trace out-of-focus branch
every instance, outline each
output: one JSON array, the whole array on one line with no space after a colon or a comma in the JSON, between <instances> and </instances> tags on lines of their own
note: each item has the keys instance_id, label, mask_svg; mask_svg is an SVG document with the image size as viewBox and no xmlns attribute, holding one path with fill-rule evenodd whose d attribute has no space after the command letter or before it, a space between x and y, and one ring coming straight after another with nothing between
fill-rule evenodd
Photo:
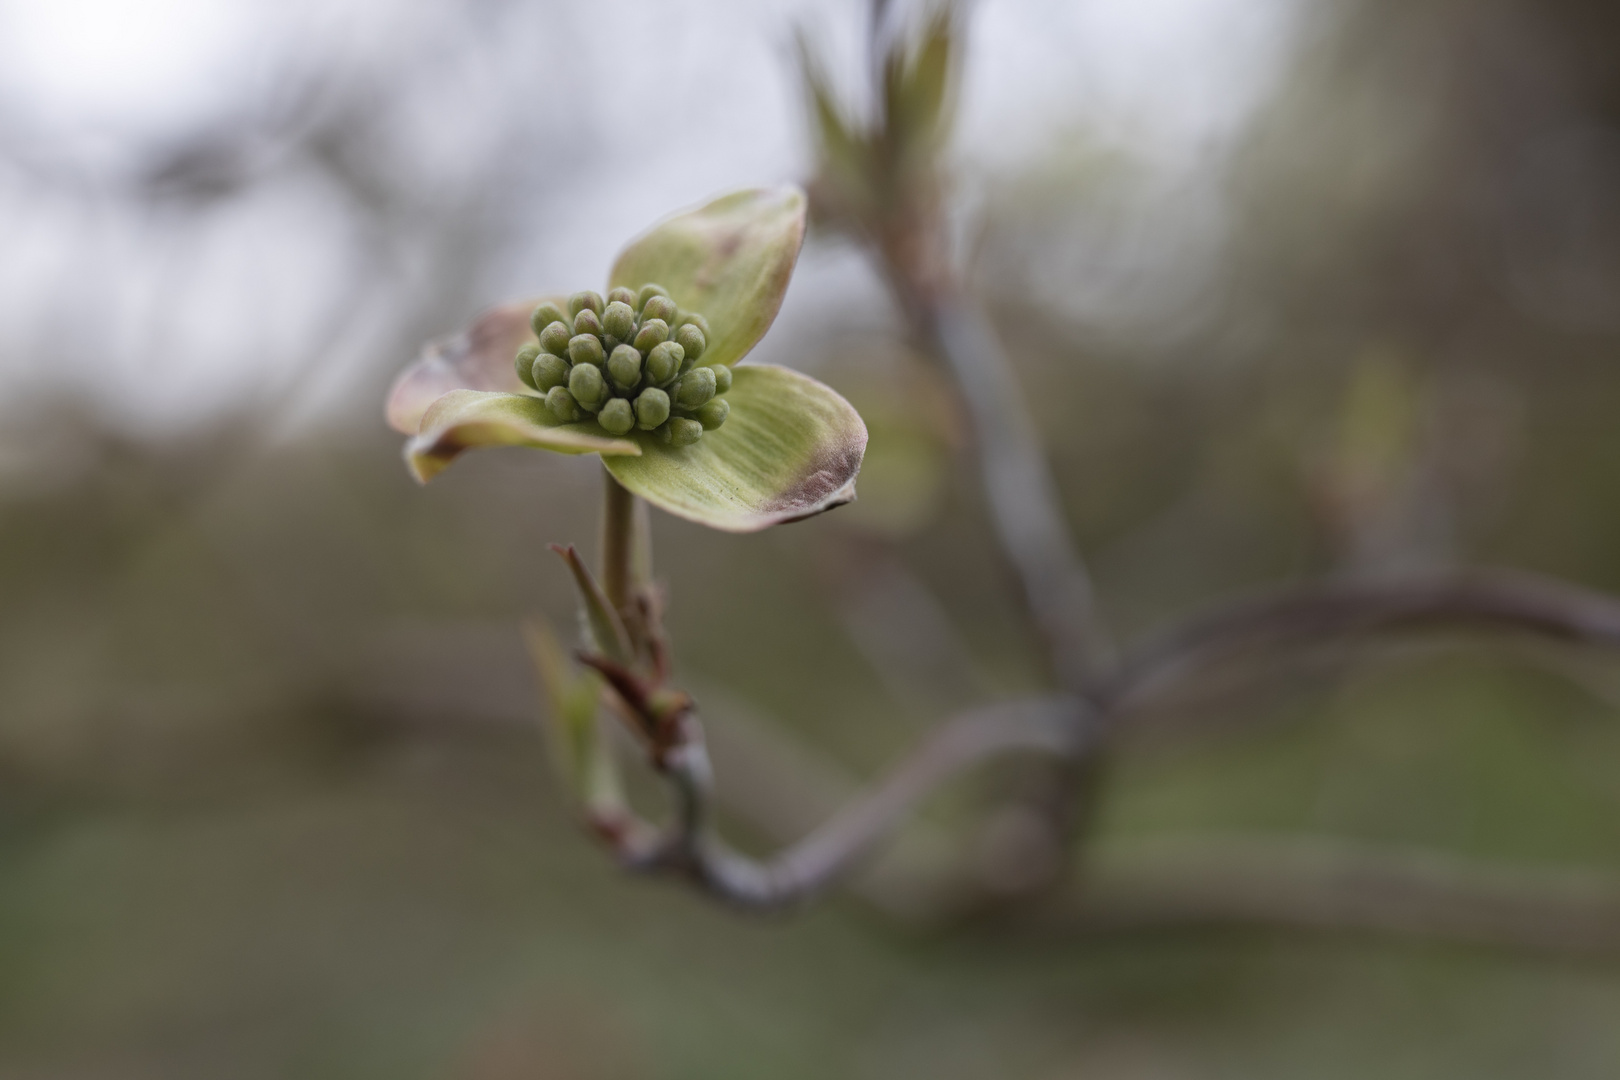
<instances>
[{"instance_id":1,"label":"out-of-focus branch","mask_svg":"<svg viewBox=\"0 0 1620 1080\"><path fill-rule=\"evenodd\" d=\"M907 307L913 330L952 371L973 422L983 485L998 539L1021 581L1027 605L1049 645L1052 668L1063 687L1083 696L1111 659L1108 637L1096 616L1093 585L1062 512L1061 502L1019 385L999 341L981 310L959 290L946 288L918 296ZM916 283L909 282L903 287L914 293Z\"/></svg>"},{"instance_id":2,"label":"out-of-focus branch","mask_svg":"<svg viewBox=\"0 0 1620 1080\"><path fill-rule=\"evenodd\" d=\"M1620 646L1620 600L1557 580L1520 572L1476 570L1441 576L1381 581L1331 581L1282 589L1219 605L1157 634L1126 655L1117 672L1100 689L1098 697L1113 723L1141 699L1190 675L1200 667L1237 650L1259 646L1303 647L1346 636L1393 630L1444 627L1530 633L1567 641L1611 647Z\"/></svg>"},{"instance_id":3,"label":"out-of-focus branch","mask_svg":"<svg viewBox=\"0 0 1620 1080\"><path fill-rule=\"evenodd\" d=\"M635 869L682 872L720 899L747 909L777 909L811 899L837 880L938 786L966 768L1006 753L1033 752L1073 760L1082 755L1135 703L1233 649L1263 645L1307 646L1346 634L1441 626L1522 631L1578 642L1620 647L1620 600L1525 574L1475 572L1441 580L1331 583L1302 587L1223 606L1174 628L1127 657L1117 676L1102 687L1097 708L1067 696L978 709L944 726L880 782L802 840L766 861L754 860L729 848L712 829L710 771L700 734L668 757L666 766L676 804L675 821L657 843L621 846L620 855ZM1070 915L1085 927L1247 922L1319 928L1382 930L1499 943L1579 949L1584 941L1620 945L1620 891L1591 887L1577 895L1546 884L1532 874L1470 869L1461 874L1435 858L1330 855L1302 847L1274 867L1265 862L1269 848L1249 846L1242 864L1197 847L1185 858L1131 865L1123 877L1106 866Z\"/></svg>"},{"instance_id":4,"label":"out-of-focus branch","mask_svg":"<svg viewBox=\"0 0 1620 1080\"><path fill-rule=\"evenodd\" d=\"M960 50L960 18L947 2L925 10L915 27L888 27L886 4L873 4L869 40L875 114L862 120L844 116L822 70L801 40L801 65L821 148L820 174L811 185L812 205L819 218L852 232L865 243L917 342L951 371L973 426L982 483L998 543L1017 576L1055 677L1066 692L1086 698L1092 681L1110 662L1108 636L1096 615L1091 580L1071 534L1033 422L1012 368L988 319L969 298L949 249L940 158L952 110L955 56Z\"/></svg>"}]
</instances>

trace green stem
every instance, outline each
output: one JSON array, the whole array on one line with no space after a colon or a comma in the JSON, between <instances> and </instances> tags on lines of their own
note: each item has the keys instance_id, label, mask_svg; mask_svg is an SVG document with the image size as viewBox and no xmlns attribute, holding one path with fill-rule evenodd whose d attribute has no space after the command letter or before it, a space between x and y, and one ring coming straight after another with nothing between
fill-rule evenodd
<instances>
[{"instance_id":1,"label":"green stem","mask_svg":"<svg viewBox=\"0 0 1620 1080\"><path fill-rule=\"evenodd\" d=\"M621 614L629 609L633 583L638 576L635 565L636 523L635 497L604 469L605 480L601 540L601 573L603 588L610 603Z\"/></svg>"}]
</instances>

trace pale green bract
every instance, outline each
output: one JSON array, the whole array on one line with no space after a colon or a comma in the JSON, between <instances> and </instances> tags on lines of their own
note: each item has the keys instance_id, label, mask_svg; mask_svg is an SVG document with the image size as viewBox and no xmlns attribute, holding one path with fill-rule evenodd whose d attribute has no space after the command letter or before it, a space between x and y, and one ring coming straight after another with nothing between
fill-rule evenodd
<instances>
[{"instance_id":1,"label":"pale green bract","mask_svg":"<svg viewBox=\"0 0 1620 1080\"><path fill-rule=\"evenodd\" d=\"M406 460L414 476L425 483L470 448L519 445L571 454L599 453L610 472L631 492L677 516L726 531L748 532L803 518L851 501L867 438L866 427L853 407L832 389L803 374L767 365L736 370L724 423L688 446L669 445L640 430L615 438L591 419L560 424L541 398L517 379L511 360L521 346L536 340L528 318L538 304L548 300L563 306L565 298L546 297L487 310L460 334L427 345L417 363L400 375L388 398L389 423L407 436ZM614 264L612 286L659 283L683 311L702 311L711 332L701 363L734 365L750 351L774 321L804 237L806 201L802 190L789 186L736 192L665 221L631 243Z\"/></svg>"},{"instance_id":2,"label":"pale green bract","mask_svg":"<svg viewBox=\"0 0 1620 1080\"><path fill-rule=\"evenodd\" d=\"M639 432L640 456L603 456L606 467L625 488L673 514L725 531L747 532L806 517L854 499L854 479L865 451L867 429L852 406L829 388L808 376L775 365L739 367L727 398L732 408L727 423L688 448L667 447Z\"/></svg>"},{"instance_id":3,"label":"pale green bract","mask_svg":"<svg viewBox=\"0 0 1620 1080\"><path fill-rule=\"evenodd\" d=\"M740 191L715 200L698 211L674 217L633 241L619 256L610 275L610 286L636 288L647 282L659 282L683 310L702 312L713 331L701 362L735 364L761 339L777 314L803 240L806 210L805 195L795 186Z\"/></svg>"}]
</instances>

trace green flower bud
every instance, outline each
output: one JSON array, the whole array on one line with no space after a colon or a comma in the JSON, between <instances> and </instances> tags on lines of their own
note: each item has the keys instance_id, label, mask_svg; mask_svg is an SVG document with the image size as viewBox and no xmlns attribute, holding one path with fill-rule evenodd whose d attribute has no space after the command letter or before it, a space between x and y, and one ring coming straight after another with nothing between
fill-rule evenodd
<instances>
[{"instance_id":1,"label":"green flower bud","mask_svg":"<svg viewBox=\"0 0 1620 1080\"><path fill-rule=\"evenodd\" d=\"M534 361L530 372L535 388L547 394L553 388L566 384L569 374L569 364L564 358L548 353L542 353Z\"/></svg>"},{"instance_id":2,"label":"green flower bud","mask_svg":"<svg viewBox=\"0 0 1620 1080\"><path fill-rule=\"evenodd\" d=\"M668 324L659 319L644 320L634 340L635 347L645 354L651 351L655 346L664 342L669 336Z\"/></svg>"},{"instance_id":3,"label":"green flower bud","mask_svg":"<svg viewBox=\"0 0 1620 1080\"><path fill-rule=\"evenodd\" d=\"M623 303L635 310L638 306L639 302L636 291L621 286L613 288L607 295L607 300L610 305L616 302Z\"/></svg>"},{"instance_id":4,"label":"green flower bud","mask_svg":"<svg viewBox=\"0 0 1620 1080\"><path fill-rule=\"evenodd\" d=\"M707 402L696 411L695 416L705 430L714 430L723 425L729 415L730 405L724 398L716 397Z\"/></svg>"},{"instance_id":5,"label":"green flower bud","mask_svg":"<svg viewBox=\"0 0 1620 1080\"><path fill-rule=\"evenodd\" d=\"M614 385L622 390L630 390L638 384L641 378L642 360L641 354L632 346L621 344L614 348L607 362L608 373Z\"/></svg>"},{"instance_id":6,"label":"green flower bud","mask_svg":"<svg viewBox=\"0 0 1620 1080\"><path fill-rule=\"evenodd\" d=\"M572 336L567 324L559 319L543 327L539 337L541 349L548 353L559 356L567 356L569 341Z\"/></svg>"},{"instance_id":7,"label":"green flower bud","mask_svg":"<svg viewBox=\"0 0 1620 1080\"><path fill-rule=\"evenodd\" d=\"M583 409L594 414L610 396L610 391L600 370L594 365L587 363L577 363L569 373L568 384L568 391Z\"/></svg>"},{"instance_id":8,"label":"green flower bud","mask_svg":"<svg viewBox=\"0 0 1620 1080\"><path fill-rule=\"evenodd\" d=\"M598 423L611 434L618 436L626 435L636 425L636 419L630 402L624 398L613 398L604 405L597 416Z\"/></svg>"},{"instance_id":9,"label":"green flower bud","mask_svg":"<svg viewBox=\"0 0 1620 1080\"><path fill-rule=\"evenodd\" d=\"M730 366L723 364L709 365L709 370L713 371L716 381L716 394L722 394L728 392L733 383L733 372Z\"/></svg>"},{"instance_id":10,"label":"green flower bud","mask_svg":"<svg viewBox=\"0 0 1620 1080\"><path fill-rule=\"evenodd\" d=\"M677 405L689 409L697 409L715 396L717 383L713 368L699 367L688 371L674 387L674 398Z\"/></svg>"},{"instance_id":11,"label":"green flower bud","mask_svg":"<svg viewBox=\"0 0 1620 1080\"><path fill-rule=\"evenodd\" d=\"M603 335L604 329L598 314L588 308L582 310L574 317L573 326L574 335L588 334L599 338Z\"/></svg>"},{"instance_id":12,"label":"green flower bud","mask_svg":"<svg viewBox=\"0 0 1620 1080\"><path fill-rule=\"evenodd\" d=\"M555 419L561 423L570 423L580 420L581 412L576 401L565 387L557 386L550 390L546 397L546 404Z\"/></svg>"},{"instance_id":13,"label":"green flower bud","mask_svg":"<svg viewBox=\"0 0 1620 1080\"><path fill-rule=\"evenodd\" d=\"M534 343L528 343L519 348L514 359L514 368L519 378L523 383L531 388L537 388L532 375L532 368L535 358L541 353L538 345Z\"/></svg>"},{"instance_id":14,"label":"green flower bud","mask_svg":"<svg viewBox=\"0 0 1620 1080\"><path fill-rule=\"evenodd\" d=\"M679 373L684 354L680 345L674 342L666 341L653 347L647 354L646 369L649 380L654 386L667 386Z\"/></svg>"},{"instance_id":15,"label":"green flower bud","mask_svg":"<svg viewBox=\"0 0 1620 1080\"><path fill-rule=\"evenodd\" d=\"M673 324L678 314L678 309L674 302L664 295L653 295L646 300L642 309L642 320L658 319L663 321L667 324Z\"/></svg>"},{"instance_id":16,"label":"green flower bud","mask_svg":"<svg viewBox=\"0 0 1620 1080\"><path fill-rule=\"evenodd\" d=\"M697 327L706 339L713 335L705 316L695 312L683 312L679 319L680 325L692 325Z\"/></svg>"},{"instance_id":17,"label":"green flower bud","mask_svg":"<svg viewBox=\"0 0 1620 1080\"><path fill-rule=\"evenodd\" d=\"M544 328L553 322L560 322L567 318L563 310L554 303L546 302L537 306L531 317L531 327L538 336Z\"/></svg>"},{"instance_id":18,"label":"green flower bud","mask_svg":"<svg viewBox=\"0 0 1620 1080\"><path fill-rule=\"evenodd\" d=\"M655 430L668 419L670 411L670 399L664 391L656 388L649 388L642 391L635 403L635 411L638 425L644 430Z\"/></svg>"},{"instance_id":19,"label":"green flower bud","mask_svg":"<svg viewBox=\"0 0 1620 1080\"><path fill-rule=\"evenodd\" d=\"M706 346L706 336L704 331L695 324L688 322L680 325L675 332L675 339L683 348L687 356L695 360L701 356Z\"/></svg>"},{"instance_id":20,"label":"green flower bud","mask_svg":"<svg viewBox=\"0 0 1620 1080\"><path fill-rule=\"evenodd\" d=\"M604 330L621 341L628 341L633 338L636 330L636 318L634 309L628 304L621 301L613 301L607 305L601 320Z\"/></svg>"},{"instance_id":21,"label":"green flower bud","mask_svg":"<svg viewBox=\"0 0 1620 1080\"><path fill-rule=\"evenodd\" d=\"M594 291L587 290L573 294L568 301L568 310L570 315L577 317L582 310L590 310L599 317L605 307L602 297Z\"/></svg>"},{"instance_id":22,"label":"green flower bud","mask_svg":"<svg viewBox=\"0 0 1620 1080\"><path fill-rule=\"evenodd\" d=\"M698 441L702 437L704 426L696 420L678 417L669 421L670 439L671 445L678 447L688 446Z\"/></svg>"},{"instance_id":23,"label":"green flower bud","mask_svg":"<svg viewBox=\"0 0 1620 1080\"><path fill-rule=\"evenodd\" d=\"M652 296L668 296L667 290L660 285L653 283L647 283L642 286L638 292L637 307L643 307Z\"/></svg>"},{"instance_id":24,"label":"green flower bud","mask_svg":"<svg viewBox=\"0 0 1620 1080\"><path fill-rule=\"evenodd\" d=\"M577 335L571 338L568 344L568 355L574 364L599 365L604 361L605 353L601 341L595 336L587 333Z\"/></svg>"}]
</instances>

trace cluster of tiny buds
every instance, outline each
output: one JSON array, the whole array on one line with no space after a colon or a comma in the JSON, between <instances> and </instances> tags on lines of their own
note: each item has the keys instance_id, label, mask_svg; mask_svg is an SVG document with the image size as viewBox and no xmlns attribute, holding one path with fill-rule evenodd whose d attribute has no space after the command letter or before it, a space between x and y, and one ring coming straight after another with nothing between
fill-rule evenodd
<instances>
[{"instance_id":1,"label":"cluster of tiny buds","mask_svg":"<svg viewBox=\"0 0 1620 1080\"><path fill-rule=\"evenodd\" d=\"M539 340L520 347L513 364L522 382L543 395L547 407L559 423L575 422L590 416L611 435L622 436L639 427L672 446L688 446L726 422L730 404L721 396L732 387L732 371L727 365L697 366L707 344L708 324L701 314L680 311L662 286L646 283L637 292L619 286L605 297L593 291L578 292L569 299L567 312L547 301L535 309L530 322Z\"/></svg>"}]
</instances>

